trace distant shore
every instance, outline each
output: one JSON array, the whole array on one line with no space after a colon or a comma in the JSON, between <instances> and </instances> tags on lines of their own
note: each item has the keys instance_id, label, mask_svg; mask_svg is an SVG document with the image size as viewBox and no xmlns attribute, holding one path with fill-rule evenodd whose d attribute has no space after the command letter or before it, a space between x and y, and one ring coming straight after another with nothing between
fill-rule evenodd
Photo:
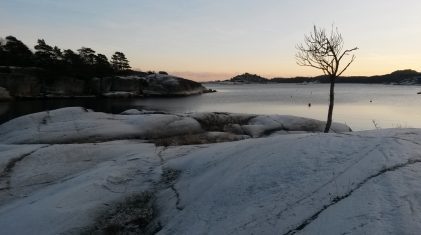
<instances>
[{"instance_id":1,"label":"distant shore","mask_svg":"<svg viewBox=\"0 0 421 235\"><path fill-rule=\"evenodd\" d=\"M421 85L421 73L414 70L407 69L409 70L400 70L393 72L389 74L372 76L343 76L336 80L336 83L343 83L366 84L380 84L403 85ZM255 84L278 83L298 83L302 84L323 83L329 83L329 79L325 76L307 77L294 77L288 78L282 77L268 78L262 77L256 74L244 73L245 74L238 75L230 79L226 80L209 81L205 83L232 84Z\"/></svg>"}]
</instances>

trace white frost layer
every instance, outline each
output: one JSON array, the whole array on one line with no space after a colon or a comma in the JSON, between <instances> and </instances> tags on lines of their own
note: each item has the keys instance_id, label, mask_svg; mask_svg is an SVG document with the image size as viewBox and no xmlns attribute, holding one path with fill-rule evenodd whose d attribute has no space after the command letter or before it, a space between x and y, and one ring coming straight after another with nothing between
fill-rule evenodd
<instances>
[{"instance_id":1,"label":"white frost layer","mask_svg":"<svg viewBox=\"0 0 421 235\"><path fill-rule=\"evenodd\" d=\"M120 115L95 112L79 107L72 107L31 114L14 119L0 126L0 143L15 144L47 144L93 142L122 139L152 139L195 134L210 131L226 132L237 135L242 139L244 134L253 137L261 137L280 130L291 131L321 132L324 128L325 122L312 119L281 115L259 115L220 113L197 113L182 115L171 114L159 112L129 110L124 112ZM333 123L331 130L335 132L344 132L351 131L349 127L343 124Z\"/></svg>"},{"instance_id":2,"label":"white frost layer","mask_svg":"<svg viewBox=\"0 0 421 235\"><path fill-rule=\"evenodd\" d=\"M248 114L226 113L193 113L189 115L210 128L214 128L219 126L223 126L224 131L230 132L241 135L245 134L255 138L258 137L266 136L273 133L282 134L277 131L283 131L284 133L308 132L323 132L326 124L326 122L313 119L306 118L287 115L258 115ZM344 124L334 122L331 126L330 132L347 132L351 131L350 127Z\"/></svg>"},{"instance_id":3,"label":"white frost layer","mask_svg":"<svg viewBox=\"0 0 421 235\"><path fill-rule=\"evenodd\" d=\"M111 203L122 199L132 194L147 191L155 191L157 195L158 219L162 227L160 234L284 234L298 228L297 233L308 234L373 234L417 234L421 228L421 129L390 129L385 130L336 134L315 133L282 135L227 143L192 146L182 146L157 149L154 145L131 141L117 141L93 144L21 145L0 144L0 183L3 187L0 191L0 230L2 234L59 234L71 231L78 233L80 228L91 225L100 213L106 211ZM172 187L159 185L162 168L178 169L182 172Z\"/></svg>"},{"instance_id":4,"label":"white frost layer","mask_svg":"<svg viewBox=\"0 0 421 235\"><path fill-rule=\"evenodd\" d=\"M137 138L142 139L180 135L188 132L193 133L202 132L200 124L194 119L189 117L167 114L124 115L116 115L90 111L79 107L64 108L46 112L42 112L28 115L17 118L5 123L0 126L0 143L18 144L23 143L46 143L50 144L59 143L82 142L90 142L119 139Z\"/></svg>"},{"instance_id":5,"label":"white frost layer","mask_svg":"<svg viewBox=\"0 0 421 235\"><path fill-rule=\"evenodd\" d=\"M179 83L179 77L171 76L173 75L159 74L152 74L142 78L150 83L155 83L172 86L177 86Z\"/></svg>"},{"instance_id":6,"label":"white frost layer","mask_svg":"<svg viewBox=\"0 0 421 235\"><path fill-rule=\"evenodd\" d=\"M159 196L160 214L159 218L164 228L158 234L284 234L298 228L296 232L306 234L418 234L421 229L421 129L391 129L387 130L338 134L315 134L281 135L265 138L210 145L205 148L189 147L176 147L168 149L163 156L167 159L166 167L178 169L182 172L174 187L178 194L170 190L162 191Z\"/></svg>"},{"instance_id":7,"label":"white frost layer","mask_svg":"<svg viewBox=\"0 0 421 235\"><path fill-rule=\"evenodd\" d=\"M47 146L17 145L0 145L0 155L2 159L4 153L11 155L11 150L16 149L14 158L18 158L25 150L32 153L19 162L8 175L1 177L0 181L10 180L10 190L0 190L0 228L1 234L59 234L72 231L79 234L80 229L92 224L97 216L109 209L109 205L130 195L151 189L153 182L158 182L161 172L159 167L159 160L156 156L155 148L152 144L124 141L118 141L99 144L60 145ZM34 148L39 150L33 152Z\"/></svg>"},{"instance_id":8,"label":"white frost layer","mask_svg":"<svg viewBox=\"0 0 421 235\"><path fill-rule=\"evenodd\" d=\"M323 132L326 124L325 122L312 119L293 116L285 115L263 115L252 118L247 125L243 126L246 131L246 133L254 137L262 136L265 132L277 130L296 131L319 132ZM348 132L351 130L347 125L339 123L332 123L330 130L330 132Z\"/></svg>"}]
</instances>

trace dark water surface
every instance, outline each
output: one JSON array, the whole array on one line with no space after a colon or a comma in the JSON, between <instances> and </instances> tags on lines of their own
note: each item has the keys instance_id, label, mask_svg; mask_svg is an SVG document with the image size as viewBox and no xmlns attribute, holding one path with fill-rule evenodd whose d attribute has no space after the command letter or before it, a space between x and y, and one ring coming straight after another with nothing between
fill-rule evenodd
<instances>
[{"instance_id":1,"label":"dark water surface","mask_svg":"<svg viewBox=\"0 0 421 235\"><path fill-rule=\"evenodd\" d=\"M215 111L244 113L267 114L283 114L301 116L323 120L326 119L328 99L328 84L320 84L300 85L296 84L255 84L251 85L207 85L205 86L219 91L214 93L185 97L157 98L115 99L84 98L76 99L25 100L0 103L0 123L25 114L65 107L80 106L97 111L113 113L119 113L130 108L175 112ZM336 88L336 99L334 111L334 121L345 123L355 130L362 130L378 128L405 127L416 127L421 128L421 95L416 94L421 90L420 86L373 85L359 84L338 84Z\"/></svg>"}]
</instances>

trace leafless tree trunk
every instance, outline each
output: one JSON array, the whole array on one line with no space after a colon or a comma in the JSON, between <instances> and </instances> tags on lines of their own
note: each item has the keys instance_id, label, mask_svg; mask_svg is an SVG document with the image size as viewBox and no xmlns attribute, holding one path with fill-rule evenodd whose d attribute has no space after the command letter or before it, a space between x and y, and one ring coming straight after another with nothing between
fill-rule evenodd
<instances>
[{"instance_id":1,"label":"leafless tree trunk","mask_svg":"<svg viewBox=\"0 0 421 235\"><path fill-rule=\"evenodd\" d=\"M334 105L334 90L335 82L333 77L331 77L330 80L330 85L329 102L329 106L327 120L326 125L324 131L326 133L328 133L332 122L333 109Z\"/></svg>"},{"instance_id":2,"label":"leafless tree trunk","mask_svg":"<svg viewBox=\"0 0 421 235\"><path fill-rule=\"evenodd\" d=\"M321 29L314 26L314 30L310 35L306 35L303 44L298 44L296 47L298 51L296 55L297 64L301 66L308 66L322 70L323 74L329 78L330 82L329 107L326 125L324 131L325 133L329 132L331 126L333 113L334 101L334 92L335 82L350 65L355 59L355 54L350 57L345 66L341 66L342 60L352 52L358 49L357 47L350 49L343 50L344 41L341 34L333 27L329 34L326 33L325 29Z\"/></svg>"}]
</instances>

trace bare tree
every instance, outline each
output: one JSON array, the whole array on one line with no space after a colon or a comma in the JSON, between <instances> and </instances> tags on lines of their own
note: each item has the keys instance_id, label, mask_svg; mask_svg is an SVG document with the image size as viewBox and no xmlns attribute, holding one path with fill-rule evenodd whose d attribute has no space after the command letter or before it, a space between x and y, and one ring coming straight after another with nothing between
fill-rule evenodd
<instances>
[{"instance_id":1,"label":"bare tree","mask_svg":"<svg viewBox=\"0 0 421 235\"><path fill-rule=\"evenodd\" d=\"M309 35L305 35L304 43L298 44L296 47L298 51L296 55L297 64L301 66L307 66L319 69L329 78L330 84L330 94L328 116L324 132L327 133L330 129L332 121L332 117L334 102L334 88L336 79L340 77L355 59L355 55L353 55L349 58L350 53L359 49L356 47L349 49L343 49L344 44L342 36L338 31L338 29L333 27L328 34L325 29L314 27L314 30ZM346 63L341 63L346 59Z\"/></svg>"}]
</instances>

